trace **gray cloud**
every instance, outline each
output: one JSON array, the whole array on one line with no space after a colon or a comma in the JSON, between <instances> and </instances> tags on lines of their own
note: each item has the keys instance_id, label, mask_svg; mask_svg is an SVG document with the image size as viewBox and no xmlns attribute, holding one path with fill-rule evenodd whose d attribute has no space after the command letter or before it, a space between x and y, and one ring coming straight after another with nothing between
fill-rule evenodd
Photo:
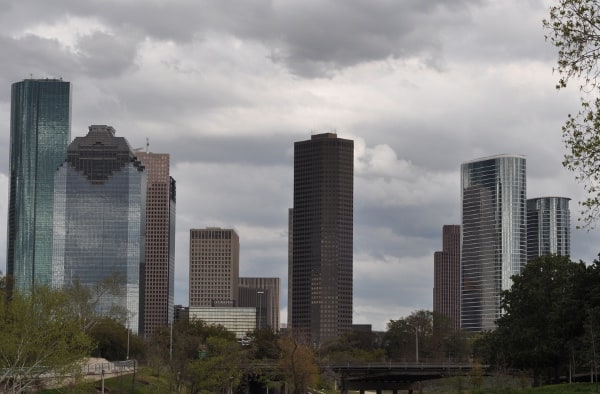
<instances>
[{"instance_id":1,"label":"gray cloud","mask_svg":"<svg viewBox=\"0 0 600 394\"><path fill-rule=\"evenodd\" d=\"M137 31L142 35L159 40L182 42L205 39L209 31L230 34L245 40L256 40L265 44L273 61L283 63L296 75L308 77L331 76L333 72L365 62L390 58L405 59L415 57L422 58L424 63L436 67L443 63L440 43L448 28L472 24L468 8L479 5L480 1L434 2L406 1L400 2L355 0L344 2L293 1L277 3L260 0L239 2L207 0L199 3L186 1L172 2L154 2L145 4L143 13L135 2L116 2L106 7L106 2L94 1L84 2L62 1L34 10L26 5L13 6L5 19L26 19L26 25L41 20L56 24L64 15L59 10L67 9L71 15L86 18L92 17L118 30ZM9 27L16 28L10 22Z\"/></svg>"},{"instance_id":2,"label":"gray cloud","mask_svg":"<svg viewBox=\"0 0 600 394\"><path fill-rule=\"evenodd\" d=\"M132 39L128 31L123 31L118 35L108 34L100 32L95 32L79 39L77 43L77 49L81 52L79 58L86 75L92 77L96 76L100 78L107 77L113 77L121 74L131 69L134 65L137 49L138 40Z\"/></svg>"}]
</instances>

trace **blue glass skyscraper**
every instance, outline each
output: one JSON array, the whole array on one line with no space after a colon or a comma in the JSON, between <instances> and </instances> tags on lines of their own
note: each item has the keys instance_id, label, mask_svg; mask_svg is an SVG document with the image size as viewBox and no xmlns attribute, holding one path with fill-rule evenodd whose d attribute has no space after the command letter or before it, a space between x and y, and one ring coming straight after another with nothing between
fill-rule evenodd
<instances>
[{"instance_id":1,"label":"blue glass skyscraper","mask_svg":"<svg viewBox=\"0 0 600 394\"><path fill-rule=\"evenodd\" d=\"M9 172L10 176L10 186L8 219L7 224L7 273L10 287L14 285L17 290L28 291L33 285L46 285L50 283L51 275L54 174L66 157L66 152L70 139L70 82L54 79L27 79L13 84L11 97L10 156Z\"/></svg>"},{"instance_id":2,"label":"blue glass skyscraper","mask_svg":"<svg viewBox=\"0 0 600 394\"><path fill-rule=\"evenodd\" d=\"M499 155L462 163L462 238L461 261L461 328L470 331L490 330L496 328L496 320L501 316L500 293L512 286L512 276L520 273L527 261L526 206L526 161L524 157L512 155Z\"/></svg>"},{"instance_id":3,"label":"blue glass skyscraper","mask_svg":"<svg viewBox=\"0 0 600 394\"><path fill-rule=\"evenodd\" d=\"M147 177L144 168L135 156L124 137L115 137L115 130L109 126L90 126L88 136L76 138L69 146L67 159L56 173L54 199L53 283L55 287L68 286L75 283L92 287L108 280L111 284L111 292L102 294L97 307L99 313L113 315L112 311L117 305L126 309L127 326L137 333L142 315L140 311L140 272L144 259L146 224L146 195Z\"/></svg>"}]
</instances>

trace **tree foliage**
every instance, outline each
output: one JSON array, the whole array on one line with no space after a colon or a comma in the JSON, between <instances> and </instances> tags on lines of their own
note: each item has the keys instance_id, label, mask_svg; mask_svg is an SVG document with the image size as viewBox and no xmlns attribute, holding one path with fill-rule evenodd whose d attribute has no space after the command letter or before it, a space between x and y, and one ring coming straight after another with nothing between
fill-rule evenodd
<instances>
[{"instance_id":1,"label":"tree foliage","mask_svg":"<svg viewBox=\"0 0 600 394\"><path fill-rule=\"evenodd\" d=\"M321 362L331 363L352 362L376 362L385 360L385 352L379 343L380 341L377 335L370 331L351 330L345 333L341 336L330 342L325 344L321 350Z\"/></svg>"},{"instance_id":2,"label":"tree foliage","mask_svg":"<svg viewBox=\"0 0 600 394\"><path fill-rule=\"evenodd\" d=\"M101 357L111 361L121 361L129 358L138 360L144 358L144 344L141 338L130 331L120 322L111 318L103 318L96 323L90 330L89 334L95 342L95 348L92 352L92 357Z\"/></svg>"},{"instance_id":3,"label":"tree foliage","mask_svg":"<svg viewBox=\"0 0 600 394\"><path fill-rule=\"evenodd\" d=\"M218 354L214 347L211 354L208 344L208 338L221 338L239 348L240 346L235 340L235 335L221 326L208 325L203 320L180 320L174 324L171 332L171 327L163 327L158 329L146 349L147 362L153 369L157 376L164 372L168 373L173 381L177 380L178 384L187 383L193 388L197 389L197 377L203 364L195 364L195 361L202 357L210 357Z\"/></svg>"},{"instance_id":4,"label":"tree foliage","mask_svg":"<svg viewBox=\"0 0 600 394\"><path fill-rule=\"evenodd\" d=\"M241 381L242 373L239 367L241 356L241 347L236 341L229 338L215 336L206 338L206 356L190 361L188 375L191 382L192 393L204 393L227 392L227 390L237 387Z\"/></svg>"},{"instance_id":5,"label":"tree foliage","mask_svg":"<svg viewBox=\"0 0 600 394\"><path fill-rule=\"evenodd\" d=\"M387 325L387 330L384 336L384 346L387 357L392 360L413 362L419 360L420 362L427 361L444 361L450 359L456 361L461 361L467 357L469 352L466 334L453 328L448 318L433 312L424 310L419 310L412 313L408 317L390 321Z\"/></svg>"},{"instance_id":6,"label":"tree foliage","mask_svg":"<svg viewBox=\"0 0 600 394\"><path fill-rule=\"evenodd\" d=\"M77 312L80 318L81 328L84 332L90 332L96 323L107 318L115 320L126 326L129 316L125 306L107 301L115 298L123 296L125 290L123 285L124 281L122 274L115 273L91 285L84 284L76 280L63 289L66 294L72 310Z\"/></svg>"},{"instance_id":7,"label":"tree foliage","mask_svg":"<svg viewBox=\"0 0 600 394\"><path fill-rule=\"evenodd\" d=\"M280 351L280 357L278 362L279 368L287 382L291 393L296 394L306 393L308 389L316 387L319 379L319 370L315 354L313 350L305 344L297 342L290 336L284 336L279 339L278 344Z\"/></svg>"},{"instance_id":8,"label":"tree foliage","mask_svg":"<svg viewBox=\"0 0 600 394\"><path fill-rule=\"evenodd\" d=\"M31 390L43 374L54 373L61 375L67 371L71 373L75 364L90 353L93 341L80 329L81 321L78 315L71 310L66 292L44 288L37 288L30 294L25 295L14 291L9 302L4 296L0 301L0 392L19 392Z\"/></svg>"},{"instance_id":9,"label":"tree foliage","mask_svg":"<svg viewBox=\"0 0 600 394\"><path fill-rule=\"evenodd\" d=\"M544 256L529 262L520 274L514 277L511 289L502 293L502 303L505 313L497 322L498 326L495 331L483 334L476 343L476 354L486 362L497 366L532 370L535 384L541 383L543 379L554 380L559 374L574 370L577 364L584 366L587 371L596 363L595 344L599 337L600 317L600 262L596 261L588 267L583 262L575 263L562 256Z\"/></svg>"},{"instance_id":10,"label":"tree foliage","mask_svg":"<svg viewBox=\"0 0 600 394\"><path fill-rule=\"evenodd\" d=\"M583 227L592 227L600 214L600 94L600 66L598 62L600 55L600 0L559 0L558 4L550 8L549 18L542 22L548 33L547 39L558 49L557 70L560 76L556 88L561 89L567 87L568 82L574 79L578 81L582 95L580 111L575 115L569 114L567 120L562 129L564 142L567 148L563 163L566 168L574 172L577 180L583 183L587 196L581 203Z\"/></svg>"}]
</instances>

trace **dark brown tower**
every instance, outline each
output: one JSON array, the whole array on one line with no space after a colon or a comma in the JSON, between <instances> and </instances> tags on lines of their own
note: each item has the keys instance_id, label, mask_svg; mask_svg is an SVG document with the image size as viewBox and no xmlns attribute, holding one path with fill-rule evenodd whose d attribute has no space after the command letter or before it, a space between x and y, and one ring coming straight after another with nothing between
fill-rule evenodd
<instances>
[{"instance_id":1,"label":"dark brown tower","mask_svg":"<svg viewBox=\"0 0 600 394\"><path fill-rule=\"evenodd\" d=\"M333 133L313 135L310 140L296 142L294 146L294 195L292 241L291 298L291 329L298 340L316 345L338 336L352 328L353 289L353 141L339 138Z\"/></svg>"},{"instance_id":2,"label":"dark brown tower","mask_svg":"<svg viewBox=\"0 0 600 394\"><path fill-rule=\"evenodd\" d=\"M443 225L443 250L434 253L434 274L433 307L433 311L451 319L453 327L458 330L460 327L460 255L461 233L460 225Z\"/></svg>"}]
</instances>

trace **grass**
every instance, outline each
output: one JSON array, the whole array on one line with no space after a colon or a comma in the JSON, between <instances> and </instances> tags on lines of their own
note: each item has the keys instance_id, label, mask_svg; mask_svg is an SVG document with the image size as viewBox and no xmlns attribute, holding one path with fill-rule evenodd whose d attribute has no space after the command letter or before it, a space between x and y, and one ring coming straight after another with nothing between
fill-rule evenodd
<instances>
[{"instance_id":1,"label":"grass","mask_svg":"<svg viewBox=\"0 0 600 394\"><path fill-rule=\"evenodd\" d=\"M169 381L166 375L158 377L154 376L149 368L142 367L136 371L135 380L133 383L134 375L130 374L109 378L105 378L104 383L105 393L118 394L124 394L167 393L171 392L169 389ZM101 391L102 384L101 380L90 382L81 382L76 385L69 386L57 389L41 391L44 394L78 394L97 393Z\"/></svg>"}]
</instances>

